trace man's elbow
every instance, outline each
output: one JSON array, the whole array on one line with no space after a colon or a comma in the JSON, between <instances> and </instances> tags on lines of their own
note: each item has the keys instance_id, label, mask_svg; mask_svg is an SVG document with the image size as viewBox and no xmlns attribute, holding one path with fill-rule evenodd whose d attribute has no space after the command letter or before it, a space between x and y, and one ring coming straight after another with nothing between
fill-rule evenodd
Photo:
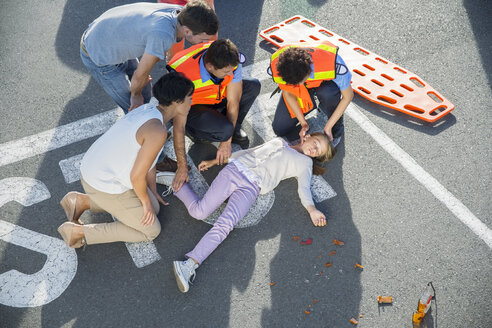
<instances>
[{"instance_id":1,"label":"man's elbow","mask_svg":"<svg viewBox=\"0 0 492 328\"><path fill-rule=\"evenodd\" d=\"M352 101L354 97L354 93L352 88L350 85L342 94L343 98L350 102Z\"/></svg>"}]
</instances>

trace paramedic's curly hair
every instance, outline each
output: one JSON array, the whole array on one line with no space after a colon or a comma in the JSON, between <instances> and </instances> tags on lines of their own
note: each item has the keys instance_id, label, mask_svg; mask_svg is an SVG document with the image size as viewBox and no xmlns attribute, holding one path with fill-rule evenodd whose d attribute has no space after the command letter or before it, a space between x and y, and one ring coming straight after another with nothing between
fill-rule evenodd
<instances>
[{"instance_id":1,"label":"paramedic's curly hair","mask_svg":"<svg viewBox=\"0 0 492 328\"><path fill-rule=\"evenodd\" d=\"M293 47L286 50L280 54L277 65L277 69L280 76L287 84L296 85L300 83L305 77L311 73L311 69L312 59L307 50L297 47Z\"/></svg>"}]
</instances>

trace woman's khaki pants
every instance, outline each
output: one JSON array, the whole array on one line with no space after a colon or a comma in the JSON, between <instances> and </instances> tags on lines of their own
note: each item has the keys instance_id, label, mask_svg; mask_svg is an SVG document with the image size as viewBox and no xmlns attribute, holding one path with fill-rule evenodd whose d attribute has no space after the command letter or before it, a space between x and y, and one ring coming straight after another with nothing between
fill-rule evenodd
<instances>
[{"instance_id":1,"label":"woman's khaki pants","mask_svg":"<svg viewBox=\"0 0 492 328\"><path fill-rule=\"evenodd\" d=\"M141 220L143 213L143 207L139 199L133 189L127 191L121 194L109 194L97 190L81 179L82 186L90 199L90 210L93 212L100 212L104 211L109 213L119 221L109 223L93 224L84 225L84 231L87 244L92 244L107 243L119 241L128 242L135 242L150 241L157 237L161 230L161 225L157 217L152 225L143 226ZM147 191L156 215L159 211L159 204L153 193L148 188Z\"/></svg>"}]
</instances>

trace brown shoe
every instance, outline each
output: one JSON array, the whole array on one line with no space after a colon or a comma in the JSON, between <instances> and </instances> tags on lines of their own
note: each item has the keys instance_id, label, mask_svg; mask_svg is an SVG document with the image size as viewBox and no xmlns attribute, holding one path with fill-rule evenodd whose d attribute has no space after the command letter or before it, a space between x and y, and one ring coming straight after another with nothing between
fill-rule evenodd
<instances>
[{"instance_id":1,"label":"brown shoe","mask_svg":"<svg viewBox=\"0 0 492 328\"><path fill-rule=\"evenodd\" d=\"M57 229L59 233L62 237L66 244L68 246L72 248L79 248L84 246L86 242L85 243L85 238L81 238L77 240L73 240L72 235L74 226L76 226L76 224L71 222L65 222Z\"/></svg>"},{"instance_id":2,"label":"brown shoe","mask_svg":"<svg viewBox=\"0 0 492 328\"><path fill-rule=\"evenodd\" d=\"M67 221L74 223L81 224L82 226L83 222L80 219L76 220L74 219L76 208L77 196L78 192L71 192L67 193L60 202L60 204L66 213Z\"/></svg>"},{"instance_id":3,"label":"brown shoe","mask_svg":"<svg viewBox=\"0 0 492 328\"><path fill-rule=\"evenodd\" d=\"M162 161L156 164L156 170L160 172L176 172L178 168L177 162L167 156L162 160ZM188 170L191 170L191 168L188 164Z\"/></svg>"}]
</instances>

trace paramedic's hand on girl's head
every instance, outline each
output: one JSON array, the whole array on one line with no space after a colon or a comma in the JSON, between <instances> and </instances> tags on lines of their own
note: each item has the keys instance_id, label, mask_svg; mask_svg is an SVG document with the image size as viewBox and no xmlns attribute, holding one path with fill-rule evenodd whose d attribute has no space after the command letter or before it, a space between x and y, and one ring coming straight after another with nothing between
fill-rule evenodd
<instances>
[{"instance_id":1,"label":"paramedic's hand on girl's head","mask_svg":"<svg viewBox=\"0 0 492 328\"><path fill-rule=\"evenodd\" d=\"M333 143L332 127L327 124L324 128L324 132L328 137L331 143L332 141Z\"/></svg>"},{"instance_id":2,"label":"paramedic's hand on girl's head","mask_svg":"<svg viewBox=\"0 0 492 328\"><path fill-rule=\"evenodd\" d=\"M316 209L317 210L314 210L309 213L312 221L315 226L325 226L326 224L326 218L324 214L320 211Z\"/></svg>"},{"instance_id":3,"label":"paramedic's hand on girl's head","mask_svg":"<svg viewBox=\"0 0 492 328\"><path fill-rule=\"evenodd\" d=\"M304 141L306 135L310 128L307 122L303 123L305 124L301 124L302 127L299 133L301 145L305 142Z\"/></svg>"}]
</instances>

